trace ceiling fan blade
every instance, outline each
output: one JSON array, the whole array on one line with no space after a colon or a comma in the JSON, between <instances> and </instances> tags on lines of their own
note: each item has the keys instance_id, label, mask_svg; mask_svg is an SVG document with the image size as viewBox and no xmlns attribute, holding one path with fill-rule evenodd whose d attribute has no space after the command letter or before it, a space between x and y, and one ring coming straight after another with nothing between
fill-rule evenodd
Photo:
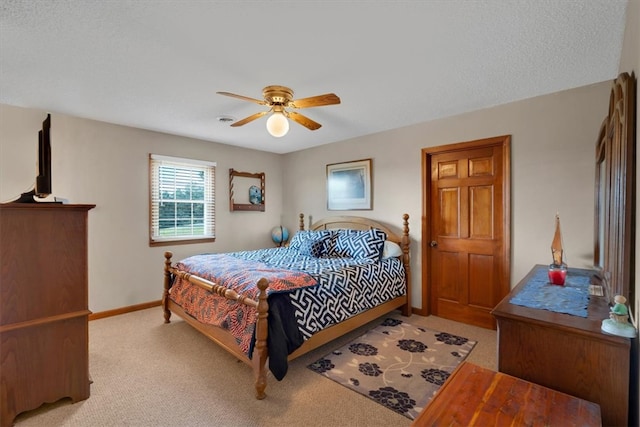
<instances>
[{"instance_id":1,"label":"ceiling fan blade","mask_svg":"<svg viewBox=\"0 0 640 427\"><path fill-rule=\"evenodd\" d=\"M290 119L302 125L311 130L318 130L322 125L318 123L303 115L296 112L288 112L287 115Z\"/></svg>"},{"instance_id":2,"label":"ceiling fan blade","mask_svg":"<svg viewBox=\"0 0 640 427\"><path fill-rule=\"evenodd\" d=\"M260 105L267 105L266 101L244 96L231 93L227 92L215 92L218 94L226 96L233 97L239 99L256 103Z\"/></svg>"},{"instance_id":3,"label":"ceiling fan blade","mask_svg":"<svg viewBox=\"0 0 640 427\"><path fill-rule=\"evenodd\" d=\"M332 93L321 95L305 98L300 99L289 102L288 106L292 108L299 108L297 109L329 105L340 104L341 100L338 96Z\"/></svg>"},{"instance_id":4,"label":"ceiling fan blade","mask_svg":"<svg viewBox=\"0 0 640 427\"><path fill-rule=\"evenodd\" d=\"M245 118L241 120L237 121L232 124L231 123L231 127L238 127L248 123L257 119L267 114L270 111L262 111L264 112L259 112Z\"/></svg>"}]
</instances>

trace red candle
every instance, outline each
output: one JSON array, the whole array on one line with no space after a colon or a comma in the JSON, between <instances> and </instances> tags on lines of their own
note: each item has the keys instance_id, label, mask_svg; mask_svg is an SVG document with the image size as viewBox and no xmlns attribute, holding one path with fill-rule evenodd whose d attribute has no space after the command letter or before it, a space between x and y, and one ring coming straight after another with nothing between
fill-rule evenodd
<instances>
[{"instance_id":1,"label":"red candle","mask_svg":"<svg viewBox=\"0 0 640 427\"><path fill-rule=\"evenodd\" d=\"M549 279L551 284L558 285L564 285L567 273L567 270L564 268L558 268L550 267L548 273Z\"/></svg>"}]
</instances>

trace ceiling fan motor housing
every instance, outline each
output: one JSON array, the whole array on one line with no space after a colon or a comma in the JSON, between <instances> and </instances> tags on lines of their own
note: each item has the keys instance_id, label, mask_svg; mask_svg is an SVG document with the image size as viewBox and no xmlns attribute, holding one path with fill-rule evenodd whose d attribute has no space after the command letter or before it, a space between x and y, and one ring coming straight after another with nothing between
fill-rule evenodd
<instances>
[{"instance_id":1,"label":"ceiling fan motor housing","mask_svg":"<svg viewBox=\"0 0 640 427\"><path fill-rule=\"evenodd\" d=\"M286 106L293 98L293 91L289 88L282 86L275 86L268 86L263 89L263 95L265 99L269 104L284 105Z\"/></svg>"}]
</instances>

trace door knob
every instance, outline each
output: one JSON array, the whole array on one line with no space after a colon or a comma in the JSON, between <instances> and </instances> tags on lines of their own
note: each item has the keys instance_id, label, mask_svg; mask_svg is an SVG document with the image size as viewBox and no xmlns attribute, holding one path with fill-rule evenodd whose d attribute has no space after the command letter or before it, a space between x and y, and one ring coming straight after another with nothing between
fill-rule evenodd
<instances>
[{"instance_id":1,"label":"door knob","mask_svg":"<svg viewBox=\"0 0 640 427\"><path fill-rule=\"evenodd\" d=\"M433 248L438 246L438 243L434 240L435 241L431 241L429 244L429 246Z\"/></svg>"}]
</instances>

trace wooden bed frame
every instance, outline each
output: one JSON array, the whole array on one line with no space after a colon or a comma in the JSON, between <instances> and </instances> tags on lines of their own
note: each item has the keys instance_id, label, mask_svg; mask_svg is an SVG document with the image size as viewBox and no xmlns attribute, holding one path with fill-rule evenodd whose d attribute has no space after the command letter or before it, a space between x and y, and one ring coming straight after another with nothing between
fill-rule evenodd
<instances>
[{"instance_id":1,"label":"wooden bed frame","mask_svg":"<svg viewBox=\"0 0 640 427\"><path fill-rule=\"evenodd\" d=\"M255 379L255 394L257 399L265 399L265 394L267 371L266 362L268 358L267 337L268 308L267 295L268 281L264 278L258 281L259 296L257 300L252 299L210 281L177 269L172 264L172 253L168 251L164 253L164 288L162 302L165 323L169 323L171 314L174 313L230 353L253 368ZM256 341L252 360L237 345L234 337L227 331L219 327L202 323L187 313L177 304L169 298L169 291L174 276L182 278L208 291L257 309L256 334ZM387 233L387 239L400 245L402 252L401 258L406 272L406 294L389 301L318 332L308 339L295 351L287 359L292 360L333 340L387 313L399 308L404 316L411 316L411 285L409 248L410 244L408 221L409 215L404 213L403 220L402 234L399 235L380 223L367 218L351 216L337 216L320 220L311 225L311 230L334 229L338 228L362 230L377 228ZM304 230L304 215L300 214L299 230Z\"/></svg>"}]
</instances>

